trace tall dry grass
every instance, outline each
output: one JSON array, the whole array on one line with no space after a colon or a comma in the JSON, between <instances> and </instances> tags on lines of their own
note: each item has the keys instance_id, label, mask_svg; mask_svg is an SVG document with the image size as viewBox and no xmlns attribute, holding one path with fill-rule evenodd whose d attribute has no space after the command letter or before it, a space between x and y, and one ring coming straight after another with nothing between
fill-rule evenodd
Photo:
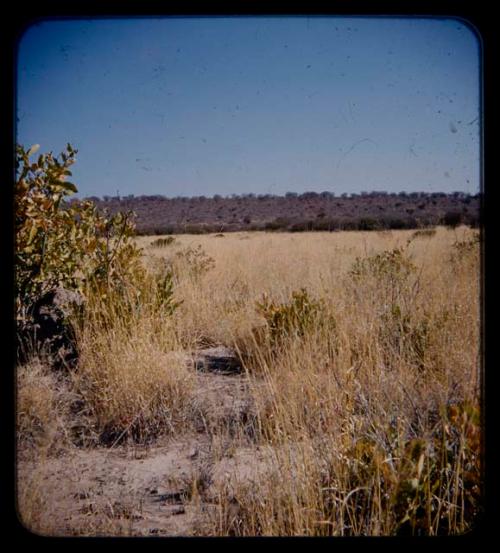
<instances>
[{"instance_id":1,"label":"tall dry grass","mask_svg":"<svg viewBox=\"0 0 500 553\"><path fill-rule=\"evenodd\" d=\"M440 227L435 234L406 231L286 234L276 233L239 233L217 236L179 236L163 247L151 246L153 238L139 238L147 266L154 272L162 258L172 270L175 301L181 303L172 313L155 309L155 279L141 276L139 309L120 311L117 302L95 298L86 313L78 335L81 354L78 371L70 378L92 432L113 444L126 435L143 441L164 431L181 432L192 424L194 375L186 361L186 354L206 345L222 344L236 348L243 360L256 410L254 444L273 446L272 472L250 485L244 481L218 489L218 503L210 532L217 535L332 535L455 534L469 530L480 508L480 452L479 429L480 361L479 246L472 239L476 232L463 227L452 231ZM308 307L292 308L294 293L303 289ZM43 402L34 402L39 419L49 421ZM28 380L21 382L21 390L28 397Z\"/></svg>"},{"instance_id":2,"label":"tall dry grass","mask_svg":"<svg viewBox=\"0 0 500 553\"><path fill-rule=\"evenodd\" d=\"M171 314L176 305L169 287L167 293L162 285L164 275L170 279L163 265L155 264L147 270L140 273L131 287L119 290L112 295L100 296L98 291L91 292L84 315L78 326L77 337L80 348L80 354L78 371L72 375L73 385L78 392L94 423L95 431L102 441L115 444L129 437L142 442L163 433L173 433L186 425L193 388L194 377L188 366L188 360L182 349Z\"/></svg>"},{"instance_id":3,"label":"tall dry grass","mask_svg":"<svg viewBox=\"0 0 500 553\"><path fill-rule=\"evenodd\" d=\"M439 228L434 235L414 232L314 234L258 234L176 238L177 251L200 244L216 267L195 281L178 276L178 289L184 302L177 314L178 333L199 337L200 342L232 344L240 351L250 375L267 383L255 389L255 401L259 408L259 441L279 445L275 479L265 478L256 486L226 491L213 532L243 535L364 535L461 533L469 528L479 507L480 461L478 410L480 380L479 337L479 250L472 231L462 228L452 231ZM254 331L264 324L255 307L265 291L279 307L289 301L293 291L304 287L312 300L322 302L322 314L302 336L286 337L281 346ZM381 253L399 251L401 267L389 266L387 274L365 262ZM171 245L153 254L171 256L176 249ZM239 515L227 518L223 509L233 510L236 501Z\"/></svg>"}]
</instances>

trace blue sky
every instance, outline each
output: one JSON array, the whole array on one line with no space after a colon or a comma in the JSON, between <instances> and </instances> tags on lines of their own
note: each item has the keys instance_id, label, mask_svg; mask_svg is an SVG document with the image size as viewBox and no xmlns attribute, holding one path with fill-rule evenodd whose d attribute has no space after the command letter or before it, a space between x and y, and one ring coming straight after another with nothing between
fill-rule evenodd
<instances>
[{"instance_id":1,"label":"blue sky","mask_svg":"<svg viewBox=\"0 0 500 553\"><path fill-rule=\"evenodd\" d=\"M79 150L72 179L78 186L80 196L160 194L168 196L325 191L339 193L377 190L396 191L463 191L476 193L480 186L480 43L466 24L454 19L335 18L331 17L202 17L198 18L141 18L44 21L29 28L19 42L17 89L17 141L25 145L41 144L41 151L61 152L68 141Z\"/></svg>"}]
</instances>

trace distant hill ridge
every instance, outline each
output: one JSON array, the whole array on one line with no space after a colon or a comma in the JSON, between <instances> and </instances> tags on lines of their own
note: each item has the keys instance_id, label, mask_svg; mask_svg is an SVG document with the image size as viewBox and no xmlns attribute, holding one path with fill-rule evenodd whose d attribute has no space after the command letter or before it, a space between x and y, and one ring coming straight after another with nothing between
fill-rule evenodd
<instances>
[{"instance_id":1,"label":"distant hill ridge","mask_svg":"<svg viewBox=\"0 0 500 553\"><path fill-rule=\"evenodd\" d=\"M376 192L335 196L332 192L306 192L301 194L291 193L281 196L266 194L253 194L233 195L229 197L216 196L180 197L168 198L160 195L88 197L100 207L114 213L121 211L133 211L136 215L137 233L142 234L204 233L250 230L279 230L294 231L319 230L325 231L346 230L372 230L416 228L441 224L452 226L463 224L479 226L480 194L473 195L461 192L446 193L440 192L402 192L398 193Z\"/></svg>"}]
</instances>

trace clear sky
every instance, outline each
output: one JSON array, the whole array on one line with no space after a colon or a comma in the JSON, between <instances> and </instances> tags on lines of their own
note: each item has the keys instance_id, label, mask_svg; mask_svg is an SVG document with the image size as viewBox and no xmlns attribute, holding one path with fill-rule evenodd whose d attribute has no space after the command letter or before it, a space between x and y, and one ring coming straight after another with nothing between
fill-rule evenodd
<instances>
[{"instance_id":1,"label":"clear sky","mask_svg":"<svg viewBox=\"0 0 500 553\"><path fill-rule=\"evenodd\" d=\"M161 194L166 196L327 191L336 193L370 191L480 191L480 45L475 35L464 23L453 19L414 19L302 17L240 17L101 19L45 21L30 27L21 38L18 53L17 103L17 142L28 146L38 143L43 151L61 152L68 141L79 150L72 178L82 196Z\"/></svg>"}]
</instances>

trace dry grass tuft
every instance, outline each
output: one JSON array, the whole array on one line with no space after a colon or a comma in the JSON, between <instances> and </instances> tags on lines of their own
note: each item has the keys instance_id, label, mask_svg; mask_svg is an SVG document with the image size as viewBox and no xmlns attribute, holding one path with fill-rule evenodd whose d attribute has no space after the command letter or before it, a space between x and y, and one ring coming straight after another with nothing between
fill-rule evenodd
<instances>
[{"instance_id":1,"label":"dry grass tuft","mask_svg":"<svg viewBox=\"0 0 500 553\"><path fill-rule=\"evenodd\" d=\"M194 381L186 362L186 356L179 350L166 351L164 344L158 342L158 337L151 335L144 321L137 329L132 338L119 327L109 334L85 335L82 342L82 352L76 384L79 393L91 411L98 431L103 441L109 443L132 437L137 441L143 441L162 433L173 433L187 424L186 417L189 410Z\"/></svg>"},{"instance_id":2,"label":"dry grass tuft","mask_svg":"<svg viewBox=\"0 0 500 553\"><path fill-rule=\"evenodd\" d=\"M53 373L47 366L37 359L33 359L30 363L19 367L17 371L17 388L16 401L17 431L18 445L23 448L34 448L39 452L55 454L70 443L69 431L71 414L71 404L74 399L67 382Z\"/></svg>"}]
</instances>

